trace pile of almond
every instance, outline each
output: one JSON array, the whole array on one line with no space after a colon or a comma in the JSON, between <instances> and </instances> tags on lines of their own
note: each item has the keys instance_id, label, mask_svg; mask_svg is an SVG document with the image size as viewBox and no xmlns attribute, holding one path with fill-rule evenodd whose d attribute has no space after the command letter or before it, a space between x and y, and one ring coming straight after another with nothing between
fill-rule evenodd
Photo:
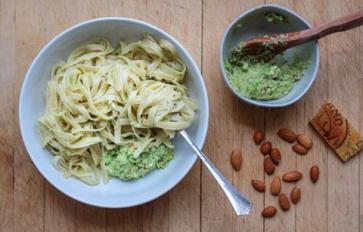
<instances>
[{"instance_id":1,"label":"pile of almond","mask_svg":"<svg viewBox=\"0 0 363 232\"><path fill-rule=\"evenodd\" d=\"M282 211L288 211L290 208L290 200L294 204L298 203L301 197L301 192L300 188L296 187L293 188L290 193L290 198L285 194L281 192L282 182L293 183L297 182L304 176L301 172L294 170L295 171L290 171L282 175L282 179L278 176L274 176L272 181L270 184L270 193L274 196L278 196L278 202ZM273 175L275 168L281 162L282 158L280 150L272 146L272 143L268 141L264 142L265 138L265 132L261 130L256 130L253 136L254 141L256 145L260 145L260 152L266 157L263 164L264 170L268 175ZM277 133L280 138L290 143L296 143L292 146L292 150L301 155L306 155L313 145L312 140L309 136L302 134L297 135L296 133L288 129L280 129ZM242 165L242 155L240 151L234 150L231 155L231 163L234 170L239 171ZM251 180L251 184L256 191L261 192L265 192L266 187L264 181L255 179ZM273 206L268 206L262 211L261 215L264 217L272 217L277 213L277 209ZM310 168L310 180L314 183L319 179L319 167L315 165Z\"/></svg>"},{"instance_id":2,"label":"pile of almond","mask_svg":"<svg viewBox=\"0 0 363 232\"><path fill-rule=\"evenodd\" d=\"M284 128L282 129L280 129L277 133L280 138L290 143L297 141L297 143L292 146L292 150L301 155L306 155L308 152L312 147L313 143L311 138L304 134L302 134L296 135L296 133L288 129Z\"/></svg>"}]
</instances>

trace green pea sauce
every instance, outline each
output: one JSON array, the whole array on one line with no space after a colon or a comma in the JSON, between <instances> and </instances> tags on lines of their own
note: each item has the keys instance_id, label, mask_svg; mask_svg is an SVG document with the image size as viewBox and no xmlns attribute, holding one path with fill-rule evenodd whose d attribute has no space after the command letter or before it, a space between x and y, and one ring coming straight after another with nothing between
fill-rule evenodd
<instances>
[{"instance_id":1,"label":"green pea sauce","mask_svg":"<svg viewBox=\"0 0 363 232\"><path fill-rule=\"evenodd\" d=\"M250 62L247 60L236 65L228 61L224 63L228 74L229 82L240 95L253 99L260 100L269 100L278 99L288 94L292 89L294 85L302 76L309 63L306 59L296 58L290 64L281 56L271 61L265 62Z\"/></svg>"},{"instance_id":2,"label":"green pea sauce","mask_svg":"<svg viewBox=\"0 0 363 232\"><path fill-rule=\"evenodd\" d=\"M150 172L156 169L161 169L166 167L174 157L174 151L163 144L155 148L150 149L142 153L138 157L134 157L133 153L133 149L128 146L121 146L117 148L106 153L104 160L105 164L105 168L109 175L120 179L125 181L134 180L140 178L144 176Z\"/></svg>"},{"instance_id":3,"label":"green pea sauce","mask_svg":"<svg viewBox=\"0 0 363 232\"><path fill-rule=\"evenodd\" d=\"M276 57L273 51L275 46L281 46L285 44L284 37L272 38L272 42L267 44L262 44L263 48L263 53L252 55L248 53L243 41L236 45L234 49L232 49L230 57L225 62L225 68L227 72L227 78L234 89L242 96L253 99L260 100L272 100L281 98L288 94L292 89L295 83L301 79L305 70L310 65L310 60L296 56L292 62L288 62L286 58L281 54Z\"/></svg>"},{"instance_id":4,"label":"green pea sauce","mask_svg":"<svg viewBox=\"0 0 363 232\"><path fill-rule=\"evenodd\" d=\"M274 23L285 23L286 21L286 17L281 14L274 12L269 12L264 15L264 16L267 22Z\"/></svg>"}]
</instances>

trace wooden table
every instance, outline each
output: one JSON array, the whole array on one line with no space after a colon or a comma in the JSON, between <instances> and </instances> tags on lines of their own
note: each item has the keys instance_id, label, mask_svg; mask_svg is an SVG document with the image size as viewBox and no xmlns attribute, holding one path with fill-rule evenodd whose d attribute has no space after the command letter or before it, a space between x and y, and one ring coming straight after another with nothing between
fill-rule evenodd
<instances>
[{"instance_id":1,"label":"wooden table","mask_svg":"<svg viewBox=\"0 0 363 232\"><path fill-rule=\"evenodd\" d=\"M363 131L363 82L362 71L363 33L361 29L335 35L321 41L321 64L318 78L306 96L295 105L282 109L265 109L249 106L233 96L222 81L218 63L220 42L224 29L237 16L251 7L270 1L256 0L227 1L211 0L146 1L94 0L77 1L43 0L0 0L0 231L153 231L309 231L363 231L363 178L363 155L358 156L343 164L307 124L324 100L331 99L348 117L353 125ZM138 18L156 25L173 35L190 51L203 73L209 91L210 107L210 126L205 151L223 174L251 199L254 204L252 215L247 217L236 217L228 202L208 171L198 162L184 180L167 194L145 205L127 209L106 209L91 207L72 200L58 191L42 178L31 162L23 145L18 126L18 101L19 91L27 68L41 48L52 38L70 26L85 20L104 16L120 16ZM266 129L269 140L283 152L283 160L275 174L281 174L288 170L297 169L305 172L305 177L297 184L302 190L302 200L287 213L279 211L274 219L264 219L259 215L264 206L277 204L277 199L268 193L256 193L249 184L252 178L265 179L268 184L272 177L264 175L262 165L263 159L251 138L253 131L258 128ZM279 0L274 2L292 8L315 25L356 10L363 5L363 0ZM289 146L277 138L276 131L283 126L311 135L314 140L314 149L306 156L298 156L292 153ZM229 154L233 148L242 150L245 164L240 172L233 172L229 162ZM317 164L321 171L321 178L314 186L306 175L313 164ZM283 191L287 193L294 185L283 185Z\"/></svg>"}]
</instances>

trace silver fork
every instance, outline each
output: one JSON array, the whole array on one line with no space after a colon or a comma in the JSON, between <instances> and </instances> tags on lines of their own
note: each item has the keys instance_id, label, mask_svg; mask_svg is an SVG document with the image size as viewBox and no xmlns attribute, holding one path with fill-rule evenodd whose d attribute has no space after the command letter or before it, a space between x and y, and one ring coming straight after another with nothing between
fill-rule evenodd
<instances>
[{"instance_id":1,"label":"silver fork","mask_svg":"<svg viewBox=\"0 0 363 232\"><path fill-rule=\"evenodd\" d=\"M196 145L189 136L186 131L183 130L179 132L182 136L188 143L196 153L214 177L222 189L232 205L237 215L249 215L252 204L245 196L238 192L235 188L217 169L207 157Z\"/></svg>"}]
</instances>

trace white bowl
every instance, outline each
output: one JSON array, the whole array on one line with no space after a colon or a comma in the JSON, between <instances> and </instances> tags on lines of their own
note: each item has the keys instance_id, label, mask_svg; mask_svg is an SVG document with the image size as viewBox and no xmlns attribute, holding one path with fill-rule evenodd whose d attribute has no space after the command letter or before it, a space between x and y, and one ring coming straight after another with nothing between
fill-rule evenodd
<instances>
[{"instance_id":1,"label":"white bowl","mask_svg":"<svg viewBox=\"0 0 363 232\"><path fill-rule=\"evenodd\" d=\"M311 28L311 25L302 17L295 12L277 4L263 4L245 12L238 17L230 24L225 32L221 41L220 54L220 66L223 78L226 84L237 97L253 105L264 107L283 107L291 105L300 99L310 88L315 80L316 79L319 67L320 55L319 45L318 41L313 41L290 49L286 51L284 56L290 61L297 55L309 57L311 61L309 66L304 72L302 78L296 83L290 93L283 97L278 99L264 101L247 98L239 94L229 82L226 71L224 67L224 62L230 55L231 50L241 41L246 39L268 35L299 31L305 29ZM266 21L264 15L269 12L272 12L281 14L285 17L287 22L274 24Z\"/></svg>"},{"instance_id":2,"label":"white bowl","mask_svg":"<svg viewBox=\"0 0 363 232\"><path fill-rule=\"evenodd\" d=\"M199 107L197 119L187 131L201 149L205 140L208 126L209 110L207 91L201 74L195 62L185 48L171 36L157 27L138 20L116 17L118 18L100 18L83 22L68 29L57 36L46 45L38 54L28 70L21 90L19 108L19 118L22 137L26 148L34 164L43 176L56 188L72 198L84 203L95 206L113 208L131 207L150 201L164 194L178 183L188 172L195 162L197 157L179 135L173 141L175 148L175 159L164 169L154 171L143 178L130 182L125 182L112 178L108 184L100 184L96 186L90 186L74 178L64 178L61 173L52 166L52 154L45 149L41 147L40 136L38 129L38 119L44 112L44 101L46 85L50 78L51 69L56 63L66 59L72 50L94 38L105 37L114 45L121 39L130 40L137 40L147 33L158 39L163 38L173 43L187 67L187 84L190 96L196 101Z\"/></svg>"}]
</instances>

